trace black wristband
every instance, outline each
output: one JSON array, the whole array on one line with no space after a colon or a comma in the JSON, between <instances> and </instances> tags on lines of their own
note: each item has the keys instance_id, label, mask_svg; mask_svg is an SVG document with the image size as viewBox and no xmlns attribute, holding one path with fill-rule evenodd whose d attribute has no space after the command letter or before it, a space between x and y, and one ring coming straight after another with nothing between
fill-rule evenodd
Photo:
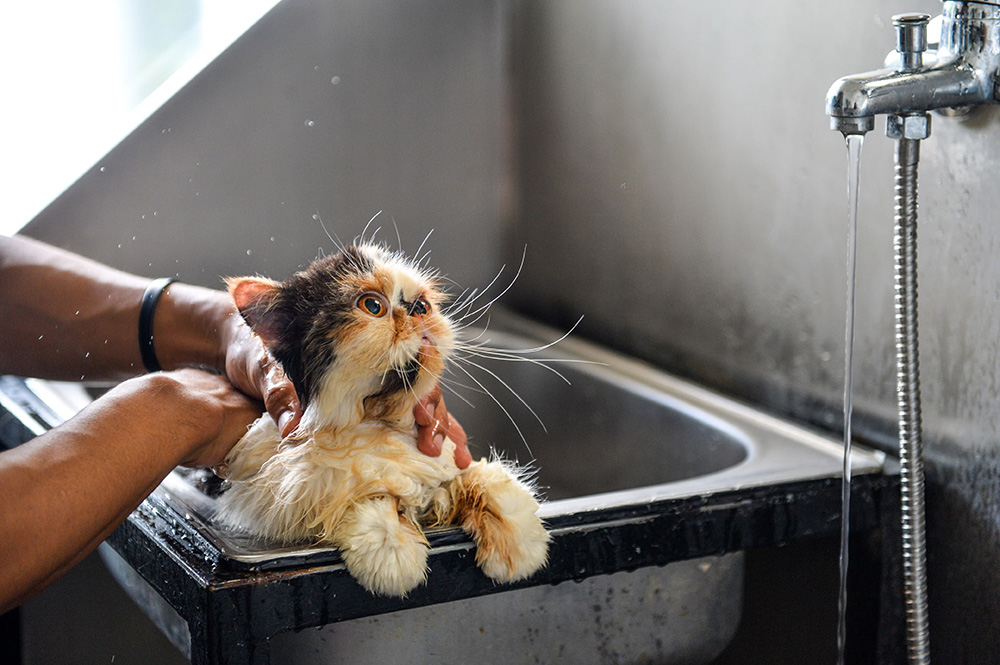
<instances>
[{"instance_id":1,"label":"black wristband","mask_svg":"<svg viewBox=\"0 0 1000 665\"><path fill-rule=\"evenodd\" d=\"M138 327L138 342L143 365L148 372L156 372L162 369L156 357L153 341L153 320L158 300L166 288L177 280L173 278L160 278L152 281L144 292L140 307Z\"/></svg>"}]
</instances>

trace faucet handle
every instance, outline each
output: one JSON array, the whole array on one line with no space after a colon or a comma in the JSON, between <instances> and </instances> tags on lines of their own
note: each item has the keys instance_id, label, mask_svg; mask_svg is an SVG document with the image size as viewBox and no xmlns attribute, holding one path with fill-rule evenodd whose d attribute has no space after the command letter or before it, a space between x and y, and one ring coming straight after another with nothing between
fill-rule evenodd
<instances>
[{"instance_id":1,"label":"faucet handle","mask_svg":"<svg viewBox=\"0 0 1000 665\"><path fill-rule=\"evenodd\" d=\"M919 69L922 65L923 53L927 48L927 27L931 17L924 13L907 13L893 16L893 24L896 30L896 49L900 57L898 69L904 71Z\"/></svg>"},{"instance_id":2,"label":"faucet handle","mask_svg":"<svg viewBox=\"0 0 1000 665\"><path fill-rule=\"evenodd\" d=\"M924 13L909 13L893 16L893 23L896 29L897 51L899 55L898 71L904 72L920 69L923 63L923 54L927 47L927 27L931 17ZM891 114L887 116L886 134L891 138L898 139L919 140L927 138L930 133L930 115L924 111L917 113Z\"/></svg>"}]
</instances>

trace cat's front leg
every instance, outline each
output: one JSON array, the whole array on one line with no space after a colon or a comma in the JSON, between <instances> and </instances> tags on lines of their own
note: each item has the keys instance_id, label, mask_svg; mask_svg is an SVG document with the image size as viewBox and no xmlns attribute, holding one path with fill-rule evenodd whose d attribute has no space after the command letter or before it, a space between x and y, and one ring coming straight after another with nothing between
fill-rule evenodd
<instances>
[{"instance_id":1,"label":"cat's front leg","mask_svg":"<svg viewBox=\"0 0 1000 665\"><path fill-rule=\"evenodd\" d=\"M427 572L428 541L418 526L398 511L398 499L388 495L381 495L354 503L346 512L334 535L334 542L339 549L350 573L363 586L377 595L402 596L426 580Z\"/></svg>"},{"instance_id":2,"label":"cat's front leg","mask_svg":"<svg viewBox=\"0 0 1000 665\"><path fill-rule=\"evenodd\" d=\"M500 582L510 582L526 578L546 564L548 551L549 536L537 515L539 505L531 490L499 461L474 463L453 482L458 483L456 508L462 528L472 536L477 546L476 560L486 575Z\"/></svg>"}]
</instances>

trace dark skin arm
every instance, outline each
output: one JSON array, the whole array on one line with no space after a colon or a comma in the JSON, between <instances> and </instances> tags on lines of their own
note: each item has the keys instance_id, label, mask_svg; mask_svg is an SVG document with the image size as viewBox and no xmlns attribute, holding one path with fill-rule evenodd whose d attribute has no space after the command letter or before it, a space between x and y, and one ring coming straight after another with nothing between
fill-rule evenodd
<instances>
[{"instance_id":1,"label":"dark skin arm","mask_svg":"<svg viewBox=\"0 0 1000 665\"><path fill-rule=\"evenodd\" d=\"M173 372L151 374L123 382L62 425L0 456L0 613L13 608L66 572L103 541L176 465L204 466L220 463L229 449L260 414L260 405L233 388L226 378L190 368Z\"/></svg>"},{"instance_id":2,"label":"dark skin arm","mask_svg":"<svg viewBox=\"0 0 1000 665\"><path fill-rule=\"evenodd\" d=\"M296 426L302 412L292 386L234 310L226 293L175 282L158 301L153 331L157 356L165 372L145 376L136 340L139 303L149 281L28 239L0 237L0 319L3 323L0 373L64 380L111 380L124 382L58 428L0 456L0 612L17 605L70 568L100 543L157 485L177 465L216 467L260 412L260 400L286 435ZM439 455L441 438L446 434L458 444L455 461L463 468L471 461L463 431L447 413L438 391L417 408L419 449L429 455ZM224 374L216 375L189 367L208 367Z\"/></svg>"},{"instance_id":3,"label":"dark skin arm","mask_svg":"<svg viewBox=\"0 0 1000 665\"><path fill-rule=\"evenodd\" d=\"M144 372L136 340L139 305L148 280L23 237L0 237L0 321L4 321L4 344L0 352L0 373L64 380L122 380ZM303 414L293 387L247 327L224 292L175 282L164 293L157 306L153 329L157 357L164 370L199 366L225 372L234 386L251 396L262 400L284 436L291 432ZM438 456L442 437L449 436L457 445L456 455L459 468L466 468L471 460L464 431L448 413L438 388L417 407L418 447L427 455Z\"/></svg>"}]
</instances>

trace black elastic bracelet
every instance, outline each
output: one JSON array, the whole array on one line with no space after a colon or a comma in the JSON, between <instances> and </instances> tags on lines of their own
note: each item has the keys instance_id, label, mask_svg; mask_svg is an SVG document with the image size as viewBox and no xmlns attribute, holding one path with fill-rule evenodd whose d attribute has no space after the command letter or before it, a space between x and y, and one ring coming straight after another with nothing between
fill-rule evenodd
<instances>
[{"instance_id":1,"label":"black elastic bracelet","mask_svg":"<svg viewBox=\"0 0 1000 665\"><path fill-rule=\"evenodd\" d=\"M144 292L140 307L138 327L138 342L143 365L148 372L156 372L162 369L157 359L153 342L153 320L158 300L166 288L177 280L173 278L160 278L152 281Z\"/></svg>"}]
</instances>

